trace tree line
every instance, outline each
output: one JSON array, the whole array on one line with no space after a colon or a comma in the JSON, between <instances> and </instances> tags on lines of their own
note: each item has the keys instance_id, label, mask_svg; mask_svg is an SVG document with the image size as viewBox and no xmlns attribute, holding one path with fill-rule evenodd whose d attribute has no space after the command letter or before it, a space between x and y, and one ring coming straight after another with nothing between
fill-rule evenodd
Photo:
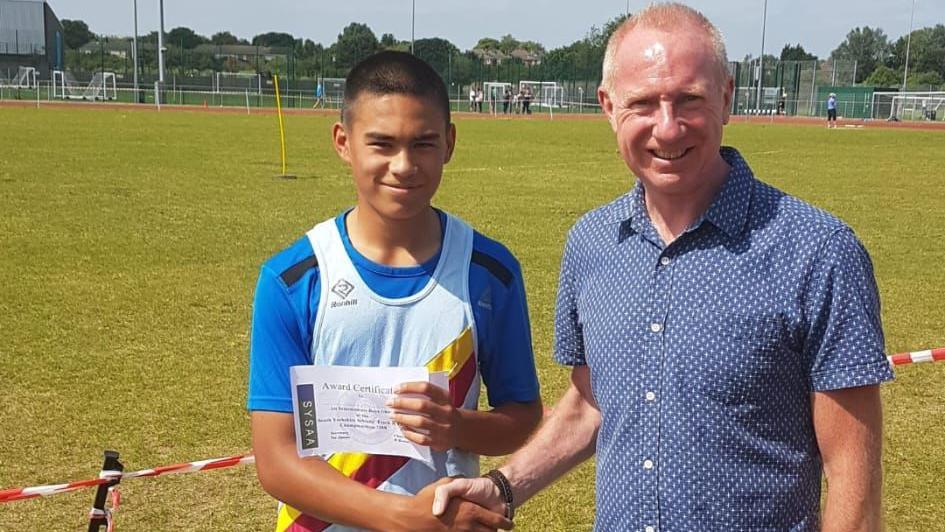
<instances>
[{"instance_id":1,"label":"tree line","mask_svg":"<svg viewBox=\"0 0 945 532\"><path fill-rule=\"evenodd\" d=\"M279 72L295 78L344 77L350 68L364 57L381 50L410 50L412 44L387 33L378 37L365 23L352 23L343 28L334 43L326 45L282 32L261 33L249 39L240 38L228 31L220 31L206 38L188 27L176 27L165 33L166 64L169 71L190 75L219 71ZM599 27L593 26L582 39L549 51L535 41L519 41L509 34L499 38L482 38L472 49L463 51L446 39L436 37L416 40L413 44L414 53L430 63L450 84L463 85L489 79L598 80L606 41L625 17L620 15ZM908 35L892 41L881 28L854 27L825 60L857 62L855 82L884 87L897 87L902 83ZM945 24L913 30L911 37L908 86L941 87L945 81ZM127 71L129 58L106 53L118 43L127 43L130 38L97 36L82 20L63 20L64 42L74 51L98 42L103 53L72 53L67 55L68 68L90 71L102 68ZM147 73L156 68L157 31L139 38L139 56L143 71ZM765 60L815 61L820 59L797 44L784 45L779 57L766 56ZM218 51L231 44L260 49L252 58L223 57Z\"/></svg>"}]
</instances>

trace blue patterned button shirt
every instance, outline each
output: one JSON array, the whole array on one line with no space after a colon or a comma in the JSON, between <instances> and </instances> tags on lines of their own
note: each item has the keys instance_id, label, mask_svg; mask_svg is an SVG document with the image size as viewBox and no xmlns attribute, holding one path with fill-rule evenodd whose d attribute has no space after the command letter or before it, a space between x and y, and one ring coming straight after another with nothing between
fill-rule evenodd
<instances>
[{"instance_id":1,"label":"blue patterned button shirt","mask_svg":"<svg viewBox=\"0 0 945 532\"><path fill-rule=\"evenodd\" d=\"M819 525L819 502L822 465L812 424L811 392L876 384L893 378L884 354L879 301L870 258L849 227L834 217L757 180L741 156L733 148L721 148L722 157L732 166L729 176L708 211L670 245L665 246L646 213L642 186L581 218L570 232L562 263L555 326L555 357L560 364L590 366L592 391L603 416L597 442L597 531L731 531L816 530Z\"/></svg>"}]
</instances>

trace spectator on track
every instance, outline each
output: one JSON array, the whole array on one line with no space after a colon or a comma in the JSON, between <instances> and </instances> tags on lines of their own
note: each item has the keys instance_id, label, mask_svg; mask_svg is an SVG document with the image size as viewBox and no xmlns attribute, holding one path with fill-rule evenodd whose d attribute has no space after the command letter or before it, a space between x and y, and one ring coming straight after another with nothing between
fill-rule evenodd
<instances>
[{"instance_id":1,"label":"spectator on track","mask_svg":"<svg viewBox=\"0 0 945 532\"><path fill-rule=\"evenodd\" d=\"M831 92L828 97L826 104L827 110L827 128L836 128L837 112L837 101L836 94Z\"/></svg>"}]
</instances>

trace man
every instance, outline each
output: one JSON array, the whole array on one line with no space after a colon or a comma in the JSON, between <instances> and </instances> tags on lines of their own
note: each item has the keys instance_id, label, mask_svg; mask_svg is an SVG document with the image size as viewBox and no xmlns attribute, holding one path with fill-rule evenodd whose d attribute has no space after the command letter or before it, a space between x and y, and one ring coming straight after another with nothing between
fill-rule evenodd
<instances>
[{"instance_id":1,"label":"man","mask_svg":"<svg viewBox=\"0 0 945 532\"><path fill-rule=\"evenodd\" d=\"M828 97L826 104L827 108L827 128L836 128L837 112L836 105L837 103L836 94L831 92Z\"/></svg>"},{"instance_id":2,"label":"man","mask_svg":"<svg viewBox=\"0 0 945 532\"><path fill-rule=\"evenodd\" d=\"M881 528L881 407L877 384L892 377L884 353L877 292L869 258L849 228L835 218L756 180L737 150L720 146L734 88L718 30L698 12L677 3L649 6L621 26L609 41L598 98L617 138L619 151L639 182L630 193L580 219L570 232L562 263L556 315L555 358L572 368L570 386L534 438L488 478L456 480L437 489L434 514L450 496L461 496L506 514L597 451L596 530L618 531L813 530L873 531ZM822 516L820 512L821 473L826 475L828 489Z\"/></svg>"},{"instance_id":3,"label":"man","mask_svg":"<svg viewBox=\"0 0 945 532\"><path fill-rule=\"evenodd\" d=\"M320 80L316 85L314 98L313 109L320 107L323 103L324 88L322 83Z\"/></svg>"}]
</instances>

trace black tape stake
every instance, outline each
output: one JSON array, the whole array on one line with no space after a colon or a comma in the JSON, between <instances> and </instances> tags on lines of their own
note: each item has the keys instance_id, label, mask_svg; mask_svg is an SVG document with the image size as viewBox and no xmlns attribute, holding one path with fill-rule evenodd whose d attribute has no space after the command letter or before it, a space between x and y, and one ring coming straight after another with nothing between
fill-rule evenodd
<instances>
[{"instance_id":1,"label":"black tape stake","mask_svg":"<svg viewBox=\"0 0 945 532\"><path fill-rule=\"evenodd\" d=\"M107 520L105 516L105 506L108 494L108 489L120 482L121 477L116 477L107 483L100 484L97 489L93 505L93 509L97 511L90 515L90 519L88 532L99 532L101 526L107 526ZM106 450L104 453L103 471L116 471L123 472L124 465L119 461L119 452Z\"/></svg>"}]
</instances>

